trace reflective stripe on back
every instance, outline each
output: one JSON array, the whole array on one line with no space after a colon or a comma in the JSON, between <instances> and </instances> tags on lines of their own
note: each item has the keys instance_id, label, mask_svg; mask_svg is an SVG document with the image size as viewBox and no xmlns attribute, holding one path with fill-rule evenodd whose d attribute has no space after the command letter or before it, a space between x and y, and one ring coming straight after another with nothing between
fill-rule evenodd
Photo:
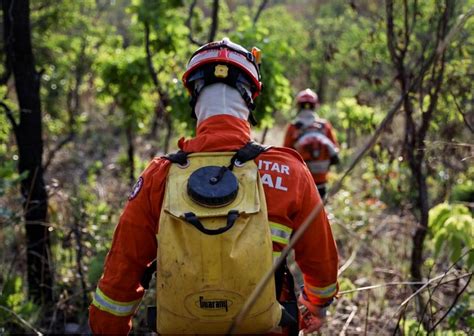
<instances>
[{"instance_id":1,"label":"reflective stripe on back","mask_svg":"<svg viewBox=\"0 0 474 336\"><path fill-rule=\"evenodd\" d=\"M330 164L330 160L322 160L320 161L308 161L306 162L309 169L312 173L324 173L328 172Z\"/></svg>"},{"instance_id":2,"label":"reflective stripe on back","mask_svg":"<svg viewBox=\"0 0 474 336\"><path fill-rule=\"evenodd\" d=\"M304 133L300 137L295 145L295 148L300 146L304 146L305 144L310 143L316 140L317 141L321 143L326 147L328 151L330 156L334 156L337 152L337 148L335 144L324 134L317 130L309 130Z\"/></svg>"}]
</instances>

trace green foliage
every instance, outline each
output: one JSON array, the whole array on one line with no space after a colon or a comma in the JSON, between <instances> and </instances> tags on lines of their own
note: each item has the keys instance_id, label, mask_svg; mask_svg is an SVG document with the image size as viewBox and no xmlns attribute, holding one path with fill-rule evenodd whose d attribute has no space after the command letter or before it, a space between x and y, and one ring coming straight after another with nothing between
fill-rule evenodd
<instances>
[{"instance_id":1,"label":"green foliage","mask_svg":"<svg viewBox=\"0 0 474 336\"><path fill-rule=\"evenodd\" d=\"M360 105L355 98L346 97L340 99L335 105L337 112L338 122L339 126L346 130L346 135L344 138L344 133L341 134L340 141L349 141L348 137L357 138L363 135L369 134L375 130L376 126L380 123L381 119L380 115L376 113L375 109L369 106ZM321 111L322 116L326 114Z\"/></svg>"},{"instance_id":2,"label":"green foliage","mask_svg":"<svg viewBox=\"0 0 474 336\"><path fill-rule=\"evenodd\" d=\"M98 172L103 169L103 163L97 160L89 169L87 180L87 182L79 187L77 198L73 199L73 203L81 213L76 213L76 216L85 217L86 221L85 225L88 229L87 231L90 235L92 239L85 242L86 248L94 248L96 252L102 252L107 250L107 246L109 242L106 236L105 237L103 227L110 227L110 222L112 217L115 212L108 203L103 200L94 188L97 182Z\"/></svg>"},{"instance_id":3,"label":"green foliage","mask_svg":"<svg viewBox=\"0 0 474 336\"><path fill-rule=\"evenodd\" d=\"M451 201L454 202L458 201L459 202L474 202L474 182L471 180L469 180L464 183L455 185L453 188L451 196Z\"/></svg>"},{"instance_id":4,"label":"green foliage","mask_svg":"<svg viewBox=\"0 0 474 336\"><path fill-rule=\"evenodd\" d=\"M465 205L456 204L442 203L431 209L429 213L429 226L435 249L435 256L439 255L441 251L445 251L449 256L451 262L459 262L462 255L467 254L467 260L465 263L468 269L472 269L474 265L474 234L474 219L469 209Z\"/></svg>"},{"instance_id":5,"label":"green foliage","mask_svg":"<svg viewBox=\"0 0 474 336\"><path fill-rule=\"evenodd\" d=\"M254 27L249 15L242 7L239 12L239 23L235 33L229 35L230 39L249 49L255 46L262 50L262 58L261 71L263 87L261 95L256 100L257 106L254 113L261 127L273 126L273 116L276 111L289 111L292 100L292 95L290 83L285 74L288 70L281 61L286 58L291 59L294 54L294 49L290 47L288 38L286 34L282 35L276 34L272 36L270 34L271 29L275 27L275 21L262 20ZM267 15L274 17L278 17L278 23L279 27L284 27L284 22L288 22L289 18L288 14L284 12L282 8L277 8Z\"/></svg>"},{"instance_id":6,"label":"green foliage","mask_svg":"<svg viewBox=\"0 0 474 336\"><path fill-rule=\"evenodd\" d=\"M458 324L461 320L465 319L470 328L474 328L474 317L469 315L470 308L470 304L469 295L464 295L461 299L452 309L447 316L449 326L451 330L456 330Z\"/></svg>"},{"instance_id":7,"label":"green foliage","mask_svg":"<svg viewBox=\"0 0 474 336\"><path fill-rule=\"evenodd\" d=\"M35 59L40 72L46 158L65 135L76 133L72 144L59 152L47 172L49 210L57 286L54 291L71 294L67 304L60 307L67 321L86 318L78 294L82 289L78 280L76 230L82 238L82 264L87 288L93 288L102 273L104 260L128 189L128 159L124 150L125 131L131 130L136 145L134 161L137 172L144 167L152 151L159 150L169 121L174 135L185 135L193 132L195 123L190 117L189 96L180 81L189 57L198 46L190 40L187 19L190 0L153 1L139 0L31 1L32 33ZM323 103L318 113L333 122L342 146L342 170L358 145L364 142L373 132L400 93L395 72L387 48L385 8L375 1L269 1L256 25L253 21L259 1L220 1L217 40L226 36L249 49L255 45L263 51L262 70L263 92L257 99L256 115L261 127L271 127L291 117L294 94L307 86L317 91ZM328 207L342 257L347 258L359 245L356 236L363 240L353 263L340 281L341 290L355 289L361 279L375 283L391 281L394 276L405 277L408 263L398 261L409 254L409 236L414 223L405 213L406 208L415 208L413 184L402 145L406 134L404 120L395 120L372 152L347 179L343 190L330 200ZM445 55L445 75L436 110L424 144L431 202L442 202L450 195L450 201L472 202L474 186L469 168L471 133L464 124L473 106L472 76L474 45L474 22L471 18L454 37ZM22 200L17 190L22 177L16 173L18 159L9 120L0 107L0 234L7 246L1 252L2 268L22 246L20 225L9 225L20 221ZM472 214L465 206L444 203L430 210L430 232L434 253L424 256L431 267L448 258L453 262L474 245ZM419 2L408 55L411 76L416 76L420 57L427 57L434 46L435 21L441 2ZM27 302L21 276L5 279L0 304L30 320L38 309ZM445 322L453 331L441 330L439 334L455 335L455 328L473 327L471 295L462 297ZM193 39L205 44L209 36L211 0L198 1L193 13L191 27ZM380 296L382 311L389 312L404 293L391 288L381 294L374 290L369 295ZM15 107L14 83L11 79L6 85L0 85L0 99L12 107L14 117L19 119L19 109ZM407 318L403 328L405 335L426 334L418 321ZM398 0L395 4L395 34L402 37L403 7ZM431 101L421 95L413 98L416 119ZM467 12L474 1L456 1L455 15ZM396 252L391 244L379 244L379 237L385 242L394 231L400 242ZM454 144L465 149L446 151L439 143ZM0 311L0 325L12 321L12 316ZM472 270L474 259L472 251L463 263ZM5 55L0 53L0 78L5 71ZM14 265L16 275L25 268L23 259ZM361 294L353 293L342 298L357 302ZM149 60L145 42L146 27L149 31ZM150 60L157 76L158 86L152 79ZM408 1L408 12L413 13L413 2ZM433 80L427 75L423 84L430 84ZM369 316L369 323L383 315ZM160 115L161 104L165 104L165 113ZM335 173L329 184L341 175Z\"/></svg>"},{"instance_id":8,"label":"green foliage","mask_svg":"<svg viewBox=\"0 0 474 336\"><path fill-rule=\"evenodd\" d=\"M171 1L155 3L147 1L134 1L130 9L134 19L136 32L140 34L140 40L137 41L141 47L143 44L142 40L145 33L144 29L145 25L149 25L150 31L150 50L154 69L157 74L158 84L161 91L167 95L168 103L166 110L175 122L185 122L190 129L195 123L191 120L188 94L181 82L181 76L184 71L187 59L191 53L191 46L188 42L188 29L185 24L186 18L182 9L183 4L182 1ZM152 75L147 65L144 70L151 81ZM158 99L164 98L155 95L153 100L156 106L159 103ZM153 86L150 88L154 93L158 90Z\"/></svg>"},{"instance_id":9,"label":"green foliage","mask_svg":"<svg viewBox=\"0 0 474 336\"><path fill-rule=\"evenodd\" d=\"M403 322L403 334L408 336L412 336L416 335L425 336L428 334L422 325L420 325L420 322L412 319L408 319L404 321Z\"/></svg>"},{"instance_id":10,"label":"green foliage","mask_svg":"<svg viewBox=\"0 0 474 336\"><path fill-rule=\"evenodd\" d=\"M47 136L55 138L66 132L79 130L85 121L84 116L75 115L81 111L75 111L78 103L73 100L86 90L85 79L92 75L90 71L102 39L107 35L109 29L105 27L99 28L95 23L101 15L97 2L88 0L79 2L73 2L62 0L53 5L45 1L38 1L38 9L32 11L33 30L34 50L36 62L42 69L41 95Z\"/></svg>"},{"instance_id":11,"label":"green foliage","mask_svg":"<svg viewBox=\"0 0 474 336\"><path fill-rule=\"evenodd\" d=\"M372 169L375 179L380 182L381 187L380 200L387 204L390 208L396 208L408 203L411 200L415 198L414 192L410 187L410 176L408 163L401 158L403 157L392 158L387 150L384 149L383 146L376 146L374 149L374 156L376 160L372 161Z\"/></svg>"},{"instance_id":12,"label":"green foliage","mask_svg":"<svg viewBox=\"0 0 474 336\"><path fill-rule=\"evenodd\" d=\"M13 160L6 160L5 151L6 153L5 145L0 145L0 156L3 160L0 164L0 197L6 194L7 191L14 186L16 186L23 177L18 174L16 164L17 156L15 155Z\"/></svg>"},{"instance_id":13,"label":"green foliage","mask_svg":"<svg viewBox=\"0 0 474 336\"><path fill-rule=\"evenodd\" d=\"M0 296L0 305L15 313L24 319L29 320L35 320L37 317L38 307L32 302L27 300L25 293L26 293L26 289L23 283L22 278L18 276L16 276L5 279ZM0 309L0 326L11 325L18 322L16 318L12 316L10 312ZM15 328L19 333L22 329L20 324Z\"/></svg>"},{"instance_id":14,"label":"green foliage","mask_svg":"<svg viewBox=\"0 0 474 336\"><path fill-rule=\"evenodd\" d=\"M142 48L133 47L129 47L126 50L118 49L113 50L111 54L103 55L99 63L100 72L102 80L102 84L99 88L102 94L107 94L123 110L124 116L117 116L116 120L136 125L147 116L150 116L153 107L152 100L145 95L147 87L152 81L148 72L146 57Z\"/></svg>"},{"instance_id":15,"label":"green foliage","mask_svg":"<svg viewBox=\"0 0 474 336\"><path fill-rule=\"evenodd\" d=\"M186 37L188 30L184 24L184 17L183 13L180 9L183 5L183 1L179 0L154 2L139 0L133 0L130 9L131 13L137 15L133 18L140 24L150 24L155 33L151 41L153 49L162 53L161 57L165 54L175 53L186 46Z\"/></svg>"},{"instance_id":16,"label":"green foliage","mask_svg":"<svg viewBox=\"0 0 474 336\"><path fill-rule=\"evenodd\" d=\"M10 149L7 143L9 136L10 127L6 117L2 110L0 110L0 199L13 192L15 187L18 187L22 179L26 177L27 173L26 172L21 175L17 173L18 155ZM4 220L11 219L17 216L11 209L2 202L0 202L0 223Z\"/></svg>"},{"instance_id":17,"label":"green foliage","mask_svg":"<svg viewBox=\"0 0 474 336\"><path fill-rule=\"evenodd\" d=\"M90 284L94 285L97 284L103 272L103 269L106 256L106 252L104 251L99 251L95 256L91 258L89 265L88 271L87 278Z\"/></svg>"},{"instance_id":18,"label":"green foliage","mask_svg":"<svg viewBox=\"0 0 474 336\"><path fill-rule=\"evenodd\" d=\"M414 336L416 335L421 336L425 336L429 334L424 328L422 324L418 321L413 319L408 319L402 322L403 326L403 335L410 336ZM438 336L463 336L468 335L464 332L459 330L435 330L433 335Z\"/></svg>"},{"instance_id":19,"label":"green foliage","mask_svg":"<svg viewBox=\"0 0 474 336\"><path fill-rule=\"evenodd\" d=\"M358 288L357 287L349 278L343 277L341 277L338 279L339 283L339 291L344 291L355 290ZM355 299L357 296L358 291L354 291L354 292L344 296L351 300Z\"/></svg>"}]
</instances>

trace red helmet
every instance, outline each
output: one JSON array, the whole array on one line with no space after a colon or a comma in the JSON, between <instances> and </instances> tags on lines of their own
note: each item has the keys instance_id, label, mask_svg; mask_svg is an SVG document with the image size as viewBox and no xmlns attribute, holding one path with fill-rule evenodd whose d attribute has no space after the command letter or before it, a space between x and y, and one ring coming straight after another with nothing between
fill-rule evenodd
<instances>
[{"instance_id":1,"label":"red helmet","mask_svg":"<svg viewBox=\"0 0 474 336\"><path fill-rule=\"evenodd\" d=\"M184 85L192 95L193 89L191 84L194 80L203 78L207 73L199 74L198 70L209 64L215 64L212 75L217 78L224 79L228 77L228 69L225 65L230 65L236 68L246 75L248 81L251 87L252 93L252 99L258 96L262 87L259 67L260 59L260 50L254 47L251 52L239 45L230 41L227 37L222 40L208 43L199 48L191 57L186 70L182 78ZM225 80L220 81L225 82Z\"/></svg>"},{"instance_id":2,"label":"red helmet","mask_svg":"<svg viewBox=\"0 0 474 336\"><path fill-rule=\"evenodd\" d=\"M191 57L188 63L186 71L182 78L184 85L192 97L191 102L191 106L193 107L192 116L195 117L194 108L202 88L208 85L216 83L224 83L233 87L238 90L244 100L250 111L249 118L250 122L255 125L256 121L251 111L255 108L254 99L260 94L262 87L261 78L259 66L261 57L261 53L259 49L254 47L251 52L239 45L230 41L227 37L222 40L208 43L199 48ZM247 88L250 88L250 94L248 93Z\"/></svg>"},{"instance_id":3,"label":"red helmet","mask_svg":"<svg viewBox=\"0 0 474 336\"><path fill-rule=\"evenodd\" d=\"M314 106L318 104L319 102L317 94L313 91L308 88L304 90L299 92L296 97L296 103L299 105L310 104Z\"/></svg>"}]
</instances>

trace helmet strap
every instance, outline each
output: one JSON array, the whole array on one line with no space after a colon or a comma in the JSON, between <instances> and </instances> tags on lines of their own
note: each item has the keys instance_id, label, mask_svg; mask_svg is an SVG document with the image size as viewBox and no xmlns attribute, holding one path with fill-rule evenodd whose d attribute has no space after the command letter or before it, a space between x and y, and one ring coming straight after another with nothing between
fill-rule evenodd
<instances>
[{"instance_id":1,"label":"helmet strap","mask_svg":"<svg viewBox=\"0 0 474 336\"><path fill-rule=\"evenodd\" d=\"M250 123L254 126L258 125L257 124L257 121L254 116L252 112L255 108L256 106L252 98L248 93L242 82L238 81L237 81L235 86L237 90L238 90L246 104L249 109L249 115L248 119Z\"/></svg>"}]
</instances>

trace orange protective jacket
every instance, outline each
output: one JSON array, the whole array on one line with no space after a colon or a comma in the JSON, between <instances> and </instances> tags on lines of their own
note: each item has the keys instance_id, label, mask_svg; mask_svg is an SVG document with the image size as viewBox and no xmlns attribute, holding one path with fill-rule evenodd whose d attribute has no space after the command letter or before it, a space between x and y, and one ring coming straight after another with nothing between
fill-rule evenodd
<instances>
[{"instance_id":1,"label":"orange protective jacket","mask_svg":"<svg viewBox=\"0 0 474 336\"><path fill-rule=\"evenodd\" d=\"M334 130L329 121L321 118L316 118L315 122L317 125L322 127L321 134L325 135L333 145L325 146L324 143L311 136L306 139L301 139L301 137L307 130L302 130L297 127L295 123L289 125L285 135L283 146L297 150L309 167L314 181L318 185L326 183L327 181L329 169L329 162L331 154L331 149L328 147L334 147L337 151L339 146L336 138ZM319 156L318 160L314 160L312 152L316 150L321 151L321 155Z\"/></svg>"},{"instance_id":2,"label":"orange protective jacket","mask_svg":"<svg viewBox=\"0 0 474 336\"><path fill-rule=\"evenodd\" d=\"M143 172L122 214L114 235L111 249L106 259L103 276L100 280L90 308L89 323L94 334L106 333L127 334L131 329L131 318L145 291L139 282L147 266L156 258L157 246L156 235L159 229L158 224L170 162L162 158L155 158ZM321 200L309 172L298 153L288 148L271 148L255 159L261 176L267 202L269 220L294 230L298 229L308 215ZM313 304L324 305L336 295L338 288L337 280L338 258L336 247L324 208L318 215L295 247L295 258L303 273L305 285L305 291ZM179 139L179 148L187 152L234 151L244 146L250 139L250 127L248 122L231 116L220 115L211 117L199 124L196 137L190 140ZM274 243L274 251L281 251L285 245L281 240Z\"/></svg>"}]
</instances>

